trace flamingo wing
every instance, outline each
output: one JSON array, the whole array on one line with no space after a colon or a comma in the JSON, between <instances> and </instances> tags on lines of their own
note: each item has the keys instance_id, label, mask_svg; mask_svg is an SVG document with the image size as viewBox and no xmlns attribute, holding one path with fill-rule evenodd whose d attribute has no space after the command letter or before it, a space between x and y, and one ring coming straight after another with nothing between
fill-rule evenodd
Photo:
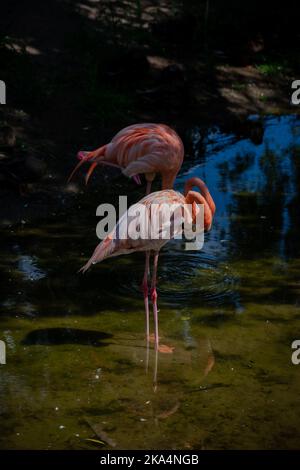
<instances>
[{"instance_id":1,"label":"flamingo wing","mask_svg":"<svg viewBox=\"0 0 300 470\"><path fill-rule=\"evenodd\" d=\"M151 218L155 217L156 211L160 210L162 204L184 204L184 198L181 194L171 190L165 190L152 193L130 207L126 213L121 217L112 231L96 248L93 254L87 263L82 267L80 271L85 272L93 264L98 263L107 258L139 251L145 251L152 250L157 251L181 230L180 221L175 217L171 217L171 226L166 234L170 234L169 238L164 237L170 221L165 219L160 222L155 238L151 237L151 227L150 229ZM142 215L139 218L138 214ZM174 230L174 223L176 227Z\"/></svg>"},{"instance_id":2,"label":"flamingo wing","mask_svg":"<svg viewBox=\"0 0 300 470\"><path fill-rule=\"evenodd\" d=\"M81 160L70 176L69 181L83 163L88 162L92 164L87 176L86 183L98 164L114 166L121 168L126 176L133 177L140 174L159 173L163 176L163 189L171 188L182 163L184 155L184 149L183 144L180 138L174 130L163 124L143 123L129 126L118 132L109 143L91 152L79 152L77 157Z\"/></svg>"},{"instance_id":3,"label":"flamingo wing","mask_svg":"<svg viewBox=\"0 0 300 470\"><path fill-rule=\"evenodd\" d=\"M107 148L106 155L107 159L117 161L120 166L124 168L124 174L128 176L132 176L139 173L150 173L163 172L173 170L178 172L183 159L184 151L182 141L174 130L163 124L143 123L130 126L125 128L116 134Z\"/></svg>"}]
</instances>

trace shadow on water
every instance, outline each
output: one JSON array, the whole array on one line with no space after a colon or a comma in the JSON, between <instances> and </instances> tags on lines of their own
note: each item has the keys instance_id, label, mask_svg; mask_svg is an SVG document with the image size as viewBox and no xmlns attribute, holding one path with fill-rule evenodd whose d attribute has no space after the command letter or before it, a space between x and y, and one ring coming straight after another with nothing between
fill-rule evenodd
<instances>
[{"instance_id":1,"label":"shadow on water","mask_svg":"<svg viewBox=\"0 0 300 470\"><path fill-rule=\"evenodd\" d=\"M106 346L110 343L105 343L102 341L113 337L113 335L99 331L83 330L72 328L49 328L47 329L34 330L28 333L21 343L24 345L48 345L71 344L78 344L94 346L95 347Z\"/></svg>"},{"instance_id":2,"label":"shadow on water","mask_svg":"<svg viewBox=\"0 0 300 470\"><path fill-rule=\"evenodd\" d=\"M213 226L201 251L183 251L181 241L170 242L161 252L159 267L160 342L174 348L173 354L160 354L156 357L152 347L147 351L144 339L144 317L140 286L145 258L139 254L110 259L96 266L85 276L76 273L90 255L97 241L94 233L96 198L82 196L83 202L75 213L40 223L12 227L1 233L3 250L0 258L1 338L7 343L7 365L1 368L0 395L1 420L4 431L0 439L1 448L89 448L88 437L106 441L105 447L130 448L295 448L300 446L299 420L300 416L299 375L291 362L291 341L296 338L300 315L300 238L299 234L300 120L296 116L259 118L254 115L251 119L262 131L259 138L239 138L233 134L224 134L217 127L207 129L195 127L190 130L189 152L176 182L176 190L182 190L186 178L197 175L205 180L216 202L217 210ZM107 193L108 202L115 201L115 195Z\"/></svg>"}]
</instances>

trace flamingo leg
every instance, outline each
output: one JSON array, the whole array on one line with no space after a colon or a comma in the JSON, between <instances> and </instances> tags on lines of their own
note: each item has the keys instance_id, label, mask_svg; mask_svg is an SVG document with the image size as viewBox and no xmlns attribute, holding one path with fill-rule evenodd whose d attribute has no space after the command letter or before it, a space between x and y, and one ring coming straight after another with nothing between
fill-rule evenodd
<instances>
[{"instance_id":1,"label":"flamingo leg","mask_svg":"<svg viewBox=\"0 0 300 470\"><path fill-rule=\"evenodd\" d=\"M150 353L149 342L147 339L146 350L146 356L145 367L146 373L148 373L149 367L149 359Z\"/></svg>"},{"instance_id":2,"label":"flamingo leg","mask_svg":"<svg viewBox=\"0 0 300 470\"><path fill-rule=\"evenodd\" d=\"M148 288L148 284L149 264L150 252L148 251L146 252L145 267L142 286L143 290L144 298L145 311L146 329L146 333L147 345L149 342L149 334L150 336L149 327L149 308L148 295L149 293Z\"/></svg>"},{"instance_id":3,"label":"flamingo leg","mask_svg":"<svg viewBox=\"0 0 300 470\"><path fill-rule=\"evenodd\" d=\"M159 253L155 252L154 256L153 269L152 277L151 290L151 298L153 306L154 324L155 343L155 347L158 351L159 346L158 325L158 321L157 300L157 293L156 289L157 277L157 273L158 259Z\"/></svg>"},{"instance_id":4,"label":"flamingo leg","mask_svg":"<svg viewBox=\"0 0 300 470\"><path fill-rule=\"evenodd\" d=\"M156 347L155 352L155 360L154 365L153 382L153 390L155 394L157 390L157 382L158 364L158 350Z\"/></svg>"},{"instance_id":5,"label":"flamingo leg","mask_svg":"<svg viewBox=\"0 0 300 470\"><path fill-rule=\"evenodd\" d=\"M149 292L148 289L148 285L149 263L150 253L148 250L145 255L145 267L143 281L142 285L143 289L144 299L145 310L146 320L146 333L147 345L149 348L149 338L150 334L149 327L149 305L148 296ZM147 181L146 195L150 194L151 188L151 182Z\"/></svg>"}]
</instances>

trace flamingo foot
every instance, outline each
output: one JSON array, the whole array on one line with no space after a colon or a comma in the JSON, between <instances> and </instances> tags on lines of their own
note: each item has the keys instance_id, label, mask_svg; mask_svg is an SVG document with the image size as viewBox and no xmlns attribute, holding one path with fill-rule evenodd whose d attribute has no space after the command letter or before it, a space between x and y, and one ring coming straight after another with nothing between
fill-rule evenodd
<instances>
[{"instance_id":1,"label":"flamingo foot","mask_svg":"<svg viewBox=\"0 0 300 470\"><path fill-rule=\"evenodd\" d=\"M174 351L175 347L170 346L162 344L160 344L158 348L158 350L160 353L167 354L172 354Z\"/></svg>"},{"instance_id":2,"label":"flamingo foot","mask_svg":"<svg viewBox=\"0 0 300 470\"><path fill-rule=\"evenodd\" d=\"M158 349L158 351L164 354L172 354L174 351L175 347L166 345L164 344L159 344ZM153 344L155 343L155 335L153 334L152 333L149 337L149 342Z\"/></svg>"}]
</instances>

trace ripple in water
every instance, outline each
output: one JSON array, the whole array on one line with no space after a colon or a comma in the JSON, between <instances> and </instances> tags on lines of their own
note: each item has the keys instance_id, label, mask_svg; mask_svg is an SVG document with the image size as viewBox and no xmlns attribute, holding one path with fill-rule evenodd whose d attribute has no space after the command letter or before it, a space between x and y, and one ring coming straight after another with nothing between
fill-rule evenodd
<instances>
[{"instance_id":1,"label":"ripple in water","mask_svg":"<svg viewBox=\"0 0 300 470\"><path fill-rule=\"evenodd\" d=\"M161 299L172 305L177 305L197 299L201 299L201 302L216 306L223 304L236 306L238 303L238 294L237 289L238 279L231 269L229 264L222 260L220 253L223 245L211 237L210 240L204 245L204 249L199 251L185 251L180 242L170 242L162 251L159 258L158 277L158 281L157 285ZM118 284L120 292L127 296L141 297L141 282L143 274L143 269L144 255L139 255L139 266L131 277L118 277Z\"/></svg>"}]
</instances>

